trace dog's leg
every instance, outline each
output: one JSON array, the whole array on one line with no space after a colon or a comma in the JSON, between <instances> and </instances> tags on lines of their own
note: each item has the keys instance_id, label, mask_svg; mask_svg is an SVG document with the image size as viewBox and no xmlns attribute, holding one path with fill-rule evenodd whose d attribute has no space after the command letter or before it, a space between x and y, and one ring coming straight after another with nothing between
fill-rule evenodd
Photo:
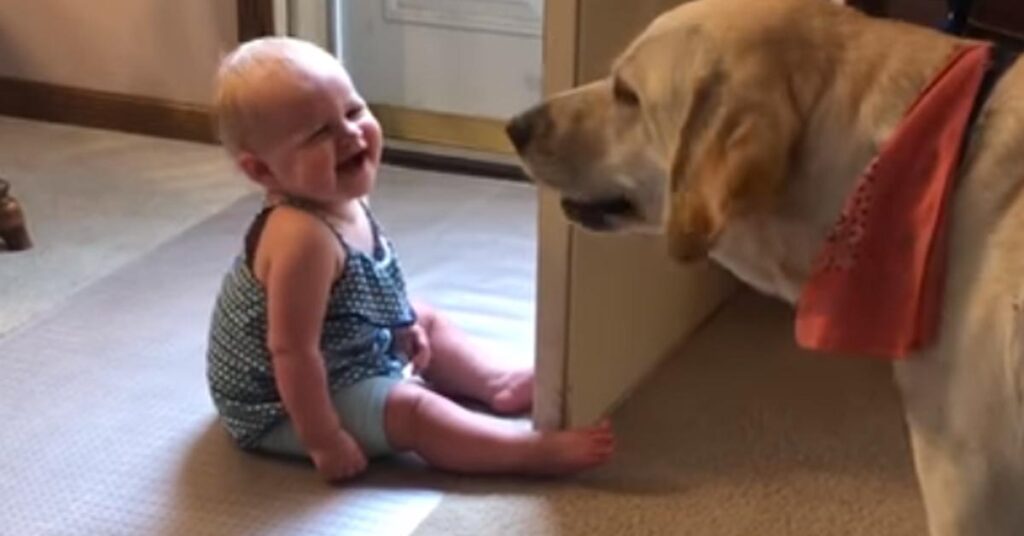
<instances>
[{"instance_id":1,"label":"dog's leg","mask_svg":"<svg viewBox=\"0 0 1024 536\"><path fill-rule=\"evenodd\" d=\"M1023 324L1018 309L1011 314L974 317L974 323L961 318L964 341L951 336L936 345L936 350L896 364L895 373L903 397L917 474L926 508L930 533L934 536L1015 536L1024 534L1024 421L1021 402Z\"/></svg>"},{"instance_id":2,"label":"dog's leg","mask_svg":"<svg viewBox=\"0 0 1024 536\"><path fill-rule=\"evenodd\" d=\"M929 531L932 536L968 536L977 535L1010 536L1024 534L1024 514L1020 511L1023 494L1017 472L993 459L992 453L972 449L921 430L911 422L910 433L916 471L926 511Z\"/></svg>"}]
</instances>

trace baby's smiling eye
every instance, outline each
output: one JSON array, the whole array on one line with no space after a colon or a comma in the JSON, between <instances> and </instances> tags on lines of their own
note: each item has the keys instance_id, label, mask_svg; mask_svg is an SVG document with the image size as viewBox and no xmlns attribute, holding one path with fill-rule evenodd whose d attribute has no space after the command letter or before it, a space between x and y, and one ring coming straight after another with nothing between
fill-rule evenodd
<instances>
[{"instance_id":1,"label":"baby's smiling eye","mask_svg":"<svg viewBox=\"0 0 1024 536\"><path fill-rule=\"evenodd\" d=\"M350 120L353 120L359 117L364 111L365 107L361 105L358 105L346 110L345 117Z\"/></svg>"},{"instance_id":2,"label":"baby's smiling eye","mask_svg":"<svg viewBox=\"0 0 1024 536\"><path fill-rule=\"evenodd\" d=\"M317 141L323 139L331 134L333 130L333 125L330 123L325 123L314 131L309 138L310 141Z\"/></svg>"}]
</instances>

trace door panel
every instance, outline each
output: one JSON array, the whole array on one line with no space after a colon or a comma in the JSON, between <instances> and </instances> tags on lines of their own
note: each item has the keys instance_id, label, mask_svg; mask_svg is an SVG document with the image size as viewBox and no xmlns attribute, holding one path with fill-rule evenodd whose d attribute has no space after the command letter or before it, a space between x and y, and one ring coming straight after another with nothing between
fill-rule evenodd
<instances>
[{"instance_id":1,"label":"door panel","mask_svg":"<svg viewBox=\"0 0 1024 536\"><path fill-rule=\"evenodd\" d=\"M342 1L344 58L362 93L379 112L385 131L389 136L490 151L512 152L502 130L506 118L537 101L541 95L541 52L542 0L384 0L384 1Z\"/></svg>"},{"instance_id":2,"label":"door panel","mask_svg":"<svg viewBox=\"0 0 1024 536\"><path fill-rule=\"evenodd\" d=\"M534 413L535 423L542 428L586 424L613 409L693 330L731 293L735 283L723 271L708 264L683 267L670 260L661 238L642 235L597 235L569 225L562 215L555 195L542 190L539 227L538 370L537 407ZM677 0L633 0L629 10L621 10L621 0L582 0L548 3L545 33L545 90L549 94L604 76L615 55L657 14L681 2Z\"/></svg>"}]
</instances>

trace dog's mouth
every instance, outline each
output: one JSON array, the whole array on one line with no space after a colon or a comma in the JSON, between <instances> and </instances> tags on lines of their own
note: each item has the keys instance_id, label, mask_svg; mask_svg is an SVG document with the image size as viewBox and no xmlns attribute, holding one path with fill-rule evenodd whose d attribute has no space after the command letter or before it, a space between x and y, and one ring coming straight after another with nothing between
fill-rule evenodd
<instances>
[{"instance_id":1,"label":"dog's mouth","mask_svg":"<svg viewBox=\"0 0 1024 536\"><path fill-rule=\"evenodd\" d=\"M627 220L634 219L638 216L637 206L630 200L623 196L615 196L597 200L581 201L563 197L561 201L561 207L568 218L591 230L598 231L611 231L617 229Z\"/></svg>"}]
</instances>

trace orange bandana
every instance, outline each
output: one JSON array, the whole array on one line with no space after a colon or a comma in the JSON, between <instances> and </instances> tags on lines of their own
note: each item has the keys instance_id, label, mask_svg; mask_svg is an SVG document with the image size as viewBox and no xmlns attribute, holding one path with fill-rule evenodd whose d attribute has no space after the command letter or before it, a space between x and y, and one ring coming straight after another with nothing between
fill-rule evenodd
<instances>
[{"instance_id":1,"label":"orange bandana","mask_svg":"<svg viewBox=\"0 0 1024 536\"><path fill-rule=\"evenodd\" d=\"M825 244L797 305L796 338L799 345L812 350L859 354L898 359L930 342L936 333L940 314L946 255L948 202L960 160L963 140L971 122L973 109L993 52L989 45L973 45L956 50L951 59L911 106L899 126L860 179Z\"/></svg>"}]
</instances>

